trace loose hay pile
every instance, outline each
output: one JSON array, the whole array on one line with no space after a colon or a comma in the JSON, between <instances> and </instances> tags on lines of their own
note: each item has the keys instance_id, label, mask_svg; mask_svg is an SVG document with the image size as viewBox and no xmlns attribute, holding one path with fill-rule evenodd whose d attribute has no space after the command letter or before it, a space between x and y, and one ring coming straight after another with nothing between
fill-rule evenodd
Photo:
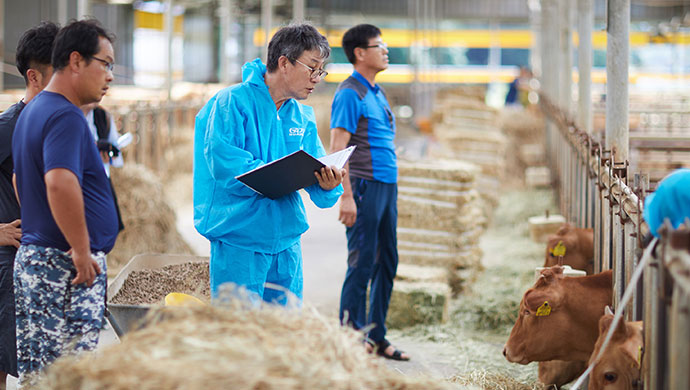
<instances>
[{"instance_id":1,"label":"loose hay pile","mask_svg":"<svg viewBox=\"0 0 690 390\"><path fill-rule=\"evenodd\" d=\"M337 320L325 318L314 311L265 306L261 309L248 309L235 302L229 307L164 308L153 311L149 317L149 326L125 336L121 344L108 347L99 353L83 356L79 359L67 357L58 360L48 370L38 389L45 390L84 390L89 389L112 390L163 390L232 389L236 390L345 389L449 389L450 384L435 379L405 376L387 368L382 360L366 353L361 342L361 334L339 326Z\"/></svg>"},{"instance_id":2,"label":"loose hay pile","mask_svg":"<svg viewBox=\"0 0 690 390\"><path fill-rule=\"evenodd\" d=\"M191 250L177 230L175 212L165 200L161 182L153 173L144 167L136 164L126 164L123 168L112 170L112 181L116 191L125 228L119 235L114 250L108 254L108 275L115 275L120 268L136 254L145 253L168 253L191 254Z\"/></svg>"},{"instance_id":3,"label":"loose hay pile","mask_svg":"<svg viewBox=\"0 0 690 390\"><path fill-rule=\"evenodd\" d=\"M166 295L172 292L183 293L199 297L206 301L210 301L209 268L209 264L205 262L190 262L181 264L170 265L157 269L144 269L131 272L121 287L110 302L117 304L139 305L144 304L158 304L163 302Z\"/></svg>"},{"instance_id":4,"label":"loose hay pile","mask_svg":"<svg viewBox=\"0 0 690 390\"><path fill-rule=\"evenodd\" d=\"M537 383L532 385L524 384L507 375L495 374L490 374L484 371L477 370L465 375L456 376L450 379L451 382L459 384L472 386L471 389L494 390L541 390L546 389L544 385Z\"/></svg>"}]
</instances>

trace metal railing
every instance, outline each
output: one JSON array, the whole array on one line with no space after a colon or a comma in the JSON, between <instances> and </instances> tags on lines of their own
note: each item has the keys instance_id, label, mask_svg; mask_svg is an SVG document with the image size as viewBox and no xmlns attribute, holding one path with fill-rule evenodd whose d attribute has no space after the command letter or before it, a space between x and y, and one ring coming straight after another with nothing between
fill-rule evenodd
<instances>
[{"instance_id":1,"label":"metal railing","mask_svg":"<svg viewBox=\"0 0 690 390\"><path fill-rule=\"evenodd\" d=\"M613 306L619 311L624 309L624 319L631 321L645 320L645 350L642 369L642 378L645 389L690 389L690 310L690 221L676 231L665 225L650 263L644 268L643 281L632 287L632 298L623 308L618 306L642 255L643 238L649 234L649 229L642 217L644 198L649 191L649 178L642 174L629 175L629 162L612 162L610 150L605 150L600 140L581 130L556 106L543 95L539 104L548 119L546 136L547 158L561 211L567 220L579 226L594 228L594 272L613 269Z\"/></svg>"},{"instance_id":2,"label":"metal railing","mask_svg":"<svg viewBox=\"0 0 690 390\"><path fill-rule=\"evenodd\" d=\"M193 131L195 116L205 102L198 100L188 100L190 101L155 102L139 101L133 104L111 105L107 107L114 119L119 133L123 134L129 131L134 137L134 142L124 152L128 161L143 165L155 172L163 172L165 168L165 150L170 144L172 137L182 131Z\"/></svg>"}]
</instances>

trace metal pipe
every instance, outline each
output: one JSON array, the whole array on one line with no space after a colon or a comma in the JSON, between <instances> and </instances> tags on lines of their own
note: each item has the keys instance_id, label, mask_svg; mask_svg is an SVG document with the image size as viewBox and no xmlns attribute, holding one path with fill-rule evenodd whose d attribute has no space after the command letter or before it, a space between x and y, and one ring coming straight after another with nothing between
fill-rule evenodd
<instances>
[{"instance_id":1,"label":"metal pipe","mask_svg":"<svg viewBox=\"0 0 690 390\"><path fill-rule=\"evenodd\" d=\"M167 50L166 81L167 97L168 101L172 101L173 67L173 56L172 52L174 32L173 2L174 0L166 0L166 5L164 17L165 17L165 30L167 42Z\"/></svg>"},{"instance_id":2,"label":"metal pipe","mask_svg":"<svg viewBox=\"0 0 690 390\"><path fill-rule=\"evenodd\" d=\"M218 45L220 63L219 66L219 81L223 84L230 84L230 60L228 50L230 35L230 25L231 21L230 12L230 0L220 0L219 6L216 10L219 21L219 31L220 41Z\"/></svg>"},{"instance_id":3,"label":"metal pipe","mask_svg":"<svg viewBox=\"0 0 690 390\"><path fill-rule=\"evenodd\" d=\"M268 45L270 37L272 25L273 4L273 0L261 0L261 20L262 28L264 32L264 40L262 50L262 60L267 63L267 59Z\"/></svg>"},{"instance_id":4,"label":"metal pipe","mask_svg":"<svg viewBox=\"0 0 690 390\"><path fill-rule=\"evenodd\" d=\"M77 18L79 19L83 19L91 14L90 0L78 0L77 5Z\"/></svg>"},{"instance_id":5,"label":"metal pipe","mask_svg":"<svg viewBox=\"0 0 690 390\"><path fill-rule=\"evenodd\" d=\"M293 2L292 17L293 21L302 21L304 20L305 10L305 1L303 0L293 0Z\"/></svg>"},{"instance_id":6,"label":"metal pipe","mask_svg":"<svg viewBox=\"0 0 690 390\"><path fill-rule=\"evenodd\" d=\"M57 15L58 23L64 27L67 23L69 17L68 14L68 1L66 0L58 0L57 8Z\"/></svg>"},{"instance_id":7,"label":"metal pipe","mask_svg":"<svg viewBox=\"0 0 690 390\"><path fill-rule=\"evenodd\" d=\"M606 147L612 151L612 161L618 163L627 161L629 153L628 126L628 73L630 6L630 0L607 0L607 51L606 116Z\"/></svg>"},{"instance_id":8,"label":"metal pipe","mask_svg":"<svg viewBox=\"0 0 690 390\"><path fill-rule=\"evenodd\" d=\"M591 84L592 50L592 34L594 17L593 10L593 0L578 0L578 35L579 39L578 46L578 121L583 130L592 135L593 122L592 107Z\"/></svg>"},{"instance_id":9,"label":"metal pipe","mask_svg":"<svg viewBox=\"0 0 690 390\"><path fill-rule=\"evenodd\" d=\"M569 116L572 110L572 81L573 55L572 32L572 0L560 0L559 12L560 26L560 53L561 63L560 94L560 103L565 113Z\"/></svg>"}]
</instances>

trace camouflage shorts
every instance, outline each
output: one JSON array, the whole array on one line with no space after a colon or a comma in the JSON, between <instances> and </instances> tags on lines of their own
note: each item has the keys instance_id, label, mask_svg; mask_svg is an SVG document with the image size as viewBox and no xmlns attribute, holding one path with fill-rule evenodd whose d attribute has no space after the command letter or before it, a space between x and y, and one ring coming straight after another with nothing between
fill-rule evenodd
<instances>
[{"instance_id":1,"label":"camouflage shorts","mask_svg":"<svg viewBox=\"0 0 690 390\"><path fill-rule=\"evenodd\" d=\"M15 261L14 274L16 312L17 362L20 386L30 385L34 378L44 367L63 354L92 350L97 346L99 334L102 325L105 307L106 279L105 253L101 252L92 253L102 272L96 278L93 285L89 287L84 283L76 285L70 283L77 274L71 256L57 249L32 245L22 245L18 250Z\"/></svg>"}]
</instances>

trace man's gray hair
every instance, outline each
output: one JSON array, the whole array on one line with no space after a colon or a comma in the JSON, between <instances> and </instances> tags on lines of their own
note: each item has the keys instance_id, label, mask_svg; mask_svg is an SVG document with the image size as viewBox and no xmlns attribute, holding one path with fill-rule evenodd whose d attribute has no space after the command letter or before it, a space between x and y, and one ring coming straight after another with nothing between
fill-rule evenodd
<instances>
[{"instance_id":1,"label":"man's gray hair","mask_svg":"<svg viewBox=\"0 0 690 390\"><path fill-rule=\"evenodd\" d=\"M278 30L272 38L268 46L267 64L266 64L268 72L272 72L276 70L278 66L278 60L281 56L285 56L292 64L301 56L304 51L318 50L320 55L324 60L329 57L331 50L326 37L319 33L315 27L307 23L293 23Z\"/></svg>"}]
</instances>

